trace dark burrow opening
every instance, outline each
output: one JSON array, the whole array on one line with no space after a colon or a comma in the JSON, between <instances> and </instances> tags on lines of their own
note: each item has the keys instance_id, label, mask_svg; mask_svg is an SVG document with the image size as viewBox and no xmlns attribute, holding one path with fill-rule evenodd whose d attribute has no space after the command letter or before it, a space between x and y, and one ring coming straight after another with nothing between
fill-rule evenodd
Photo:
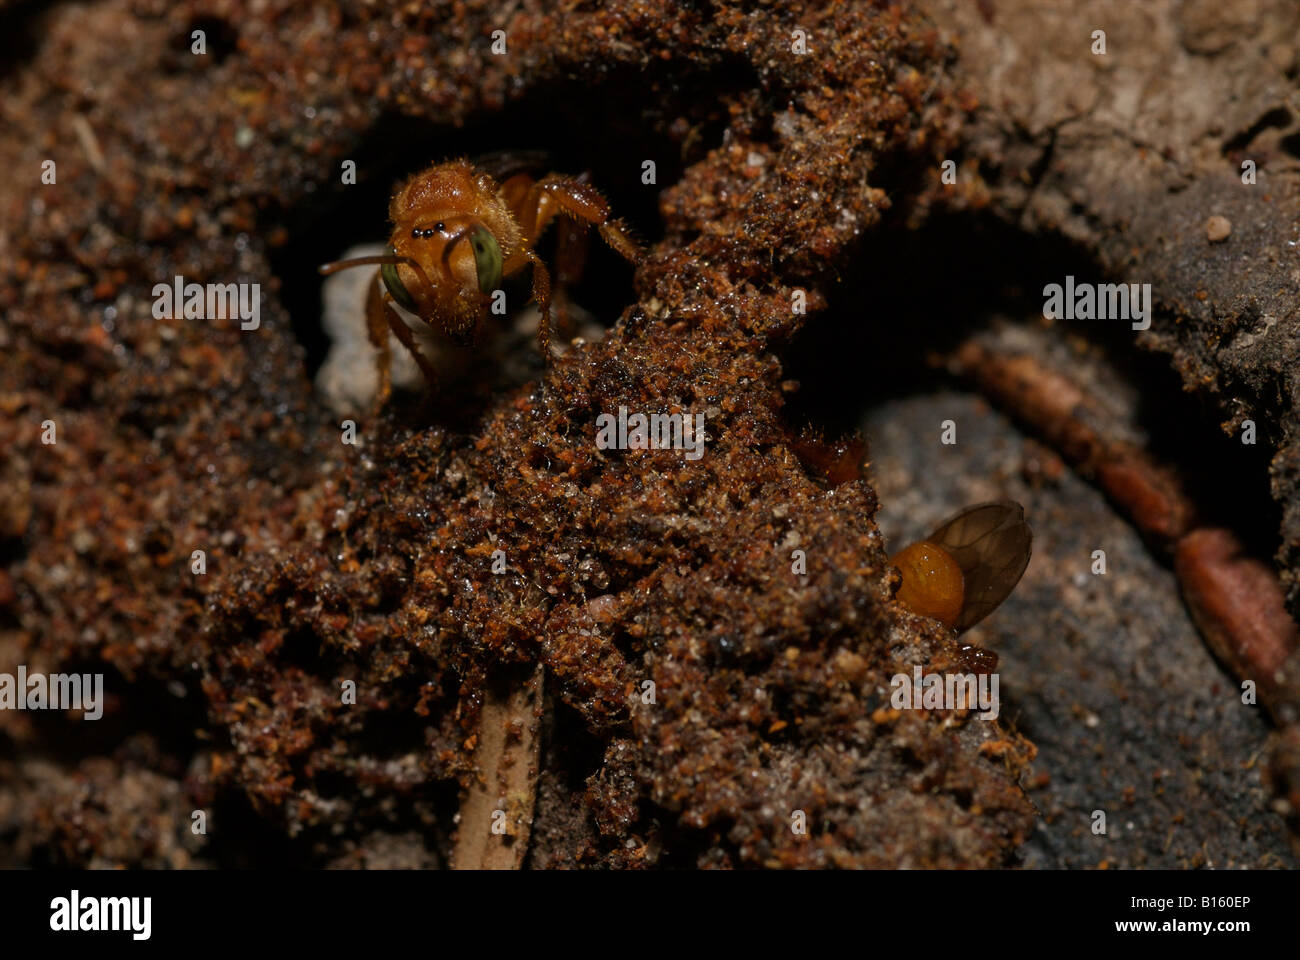
<instances>
[{"instance_id":1,"label":"dark burrow opening","mask_svg":"<svg viewBox=\"0 0 1300 960\"><path fill-rule=\"evenodd\" d=\"M6 79L15 74L33 58L52 12L49 5L36 0L21 0L5 6L0 12L0 79Z\"/></svg>"},{"instance_id":2,"label":"dark burrow opening","mask_svg":"<svg viewBox=\"0 0 1300 960\"><path fill-rule=\"evenodd\" d=\"M793 431L811 425L833 439L853 433L870 410L886 402L945 389L972 390L929 360L949 353L999 316L1027 324L1043 314L1043 287L1073 274L1076 283L1110 281L1092 257L1063 238L1030 235L986 213L936 217L916 231L890 226L872 233L850 260L863 268L845 270L829 291L830 309L807 322L782 353L785 376L801 384L787 405L786 420ZM1103 348L1106 360L1135 390L1140 399L1135 421L1149 436L1148 452L1177 470L1204 523L1232 528L1255 555L1271 560L1277 548L1282 509L1271 497L1268 469L1272 452L1262 429L1254 447L1218 427L1225 416L1209 398L1186 392L1168 357L1140 349L1128 321L1056 321L1056 335L1076 335Z\"/></svg>"},{"instance_id":3,"label":"dark burrow opening","mask_svg":"<svg viewBox=\"0 0 1300 960\"><path fill-rule=\"evenodd\" d=\"M387 219L389 196L404 179L444 160L467 156L470 160L503 151L544 151L550 161L542 172L587 173L645 250L661 238L658 195L719 140L726 119L715 98L688 99L692 78L626 70L609 73L597 87L574 79L541 86L496 112L474 117L462 127L434 124L420 117L386 114L344 158L356 162L356 185L341 183L341 160L333 164L334 176L313 191L312 201L273 215L289 232L290 242L270 254L272 268L282 283L281 300L291 314L295 335L305 350L307 375L315 377L330 345L321 324L321 279L317 266L339 258L347 248L358 243L386 241L392 228ZM573 300L608 326L627 306L635 302L632 267L592 232L583 276L572 292ZM553 265L554 226L537 246L540 256ZM644 163L653 161L655 183L643 183ZM685 127L671 123L679 115L691 118ZM706 86L717 88L716 77Z\"/></svg>"}]
</instances>

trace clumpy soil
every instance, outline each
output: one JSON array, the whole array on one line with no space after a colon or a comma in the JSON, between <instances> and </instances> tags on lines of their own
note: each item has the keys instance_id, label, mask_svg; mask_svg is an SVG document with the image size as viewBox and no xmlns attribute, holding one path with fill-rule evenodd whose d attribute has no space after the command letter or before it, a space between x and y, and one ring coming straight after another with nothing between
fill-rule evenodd
<instances>
[{"instance_id":1,"label":"clumpy soil","mask_svg":"<svg viewBox=\"0 0 1300 960\"><path fill-rule=\"evenodd\" d=\"M1051 457L925 360L1010 308L1010 324L1038 311L1037 290L1072 269L1154 283L1158 308L1149 333L1106 348L1149 361L1123 368L1136 392L1197 390L1186 416L1203 431L1253 417L1267 455L1241 461L1207 497L1252 496L1238 519L1300 607L1300 467L1293 106L1295 11L1263 2L1255 19L1197 26L1197 4L1110 5L1037 24L1030 3L777 5L758 16L738 5L678 9L638 1L558 14L543 4L377 5L107 2L1 6L4 180L0 196L0 670L105 672L105 718L0 711L0 862L7 865L443 867L450 863L461 793L473 782L483 702L545 667L530 867L886 867L1294 865L1257 770L1269 724L1231 701L1236 683L1198 646L1168 569L1079 478L1035 466ZM429 403L401 395L349 445L311 381L326 352L316 265L384 234L385 197L395 182L439 159L509 148L547 149L558 171L589 171L647 246L635 271L597 247L574 298L611 328L516 386L502 386L487 354ZM981 636L1001 652L1006 704L998 720L887 708L890 675L953 663L955 640L897 605L879 517L894 549L967 501L1008 496L1025 501L1039 539L1027 580ZM707 452L597 450L594 419L616 409L707 414ZM154 318L152 288L174 278L261 284L261 324ZM1078 551L1103 537L1124 588L1081 593ZM872 469L826 470L838 435L862 428ZM1164 111L1148 131L1115 116L1138 88ZM1099 16L1111 31L1113 71L1091 62L1086 39ZM1231 190L1241 150L1263 158L1258 188ZM967 423L956 458L937 444L940 412ZM1131 34L1148 72L1166 56L1180 68L1154 80L1123 54ZM1211 249L1199 222L1227 215L1234 233ZM1112 811L1109 837L1088 829L1096 808ZM954 188L938 178L947 157L963 172ZM990 236L1010 259L990 264Z\"/></svg>"}]
</instances>

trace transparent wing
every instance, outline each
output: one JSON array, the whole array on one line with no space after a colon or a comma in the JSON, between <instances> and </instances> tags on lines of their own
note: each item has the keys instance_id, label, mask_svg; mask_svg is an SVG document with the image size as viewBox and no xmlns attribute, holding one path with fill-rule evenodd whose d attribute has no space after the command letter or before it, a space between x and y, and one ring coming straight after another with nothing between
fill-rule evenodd
<instances>
[{"instance_id":1,"label":"transparent wing","mask_svg":"<svg viewBox=\"0 0 1300 960\"><path fill-rule=\"evenodd\" d=\"M955 625L960 633L987 617L1012 591L1025 571L1031 555L1032 533L1024 518L1023 506L1011 500L979 504L966 508L939 526L928 539L946 549L961 568L965 581L965 595L962 611Z\"/></svg>"}]
</instances>

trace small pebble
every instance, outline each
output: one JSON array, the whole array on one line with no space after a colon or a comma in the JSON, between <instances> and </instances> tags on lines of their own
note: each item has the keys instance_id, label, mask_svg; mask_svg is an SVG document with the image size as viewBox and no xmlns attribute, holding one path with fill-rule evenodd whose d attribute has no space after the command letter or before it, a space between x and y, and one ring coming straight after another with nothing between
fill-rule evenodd
<instances>
[{"instance_id":1,"label":"small pebble","mask_svg":"<svg viewBox=\"0 0 1300 960\"><path fill-rule=\"evenodd\" d=\"M1209 218L1205 225L1206 237L1211 243L1221 242L1227 239L1231 232L1232 226L1229 220L1222 216L1216 215Z\"/></svg>"}]
</instances>

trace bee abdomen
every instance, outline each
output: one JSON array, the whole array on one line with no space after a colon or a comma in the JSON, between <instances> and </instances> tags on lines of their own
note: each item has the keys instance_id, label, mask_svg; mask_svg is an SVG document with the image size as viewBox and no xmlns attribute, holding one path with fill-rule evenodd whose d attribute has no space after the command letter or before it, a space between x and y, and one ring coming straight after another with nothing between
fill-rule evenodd
<instances>
[{"instance_id":1,"label":"bee abdomen","mask_svg":"<svg viewBox=\"0 0 1300 960\"><path fill-rule=\"evenodd\" d=\"M957 562L945 549L929 541L920 541L905 548L890 560L902 574L902 583L897 593L897 599L917 614L937 619L951 629L963 611L965 587L963 572Z\"/></svg>"}]
</instances>

